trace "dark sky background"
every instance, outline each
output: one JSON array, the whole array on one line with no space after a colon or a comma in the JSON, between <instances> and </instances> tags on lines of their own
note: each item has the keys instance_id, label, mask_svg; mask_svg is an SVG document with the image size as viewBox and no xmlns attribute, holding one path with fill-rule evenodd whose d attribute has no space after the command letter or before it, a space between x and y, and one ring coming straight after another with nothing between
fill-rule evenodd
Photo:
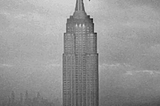
<instances>
[{"instance_id":1,"label":"dark sky background","mask_svg":"<svg viewBox=\"0 0 160 106\"><path fill-rule=\"evenodd\" d=\"M142 105L147 106L160 106L160 0L91 0L91 2L84 0L87 13L94 18L95 30L98 34L98 50L99 54L100 92L100 102L101 106L118 106L138 106ZM63 42L63 33L65 32L66 22L67 18L72 15L75 7L75 0L50 0L0 0L0 96L8 95L13 89L17 94L26 90L33 92L40 91L46 97L61 98L62 80L62 64Z\"/></svg>"}]
</instances>

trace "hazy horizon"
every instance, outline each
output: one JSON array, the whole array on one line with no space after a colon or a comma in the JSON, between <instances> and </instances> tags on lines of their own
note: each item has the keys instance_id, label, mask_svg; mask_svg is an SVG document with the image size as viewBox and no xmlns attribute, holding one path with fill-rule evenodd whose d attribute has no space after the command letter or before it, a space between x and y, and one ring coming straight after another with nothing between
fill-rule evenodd
<instances>
[{"instance_id":1,"label":"hazy horizon","mask_svg":"<svg viewBox=\"0 0 160 106\"><path fill-rule=\"evenodd\" d=\"M147 106L158 106L160 99L160 24L160 0L92 0L89 2L88 0L84 0L87 14L91 16L94 20L95 28L95 32L97 32L98 40L99 65L100 91L100 106L107 106L105 105L114 106L127 106L132 104L134 106L142 105ZM66 23L68 17L74 13L76 0L67 0L65 3L64 0L1 0L0 3L0 97L4 97L4 95L9 95L13 90L17 93L24 92L27 90L31 92L41 92L46 97L62 98L62 64L63 42L63 35L66 29Z\"/></svg>"}]
</instances>

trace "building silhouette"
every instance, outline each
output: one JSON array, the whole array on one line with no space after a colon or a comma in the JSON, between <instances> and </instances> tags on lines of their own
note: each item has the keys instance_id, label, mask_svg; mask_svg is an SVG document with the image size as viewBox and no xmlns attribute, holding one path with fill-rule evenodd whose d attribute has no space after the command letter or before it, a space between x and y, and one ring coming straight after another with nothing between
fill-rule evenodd
<instances>
[{"instance_id":1,"label":"building silhouette","mask_svg":"<svg viewBox=\"0 0 160 106\"><path fill-rule=\"evenodd\" d=\"M64 35L64 43L63 64L63 106L98 106L99 98L99 88L98 67L98 63L97 42L97 35L94 31L94 25L93 20L90 16L86 14L84 6L83 0L76 0L76 5L74 13L69 19L67 19L66 29L66 33Z\"/></svg>"},{"instance_id":2,"label":"building silhouette","mask_svg":"<svg viewBox=\"0 0 160 106\"><path fill-rule=\"evenodd\" d=\"M0 106L60 106L60 104L56 104L52 101L51 103L49 100L45 99L41 96L39 92L38 92L36 97L31 98L31 96L30 98L27 90L24 97L26 99L23 99L23 95L21 92L20 95L18 98L18 100L16 97L14 92L13 90L11 94L8 98L8 100L5 100L1 101L0 99Z\"/></svg>"}]
</instances>

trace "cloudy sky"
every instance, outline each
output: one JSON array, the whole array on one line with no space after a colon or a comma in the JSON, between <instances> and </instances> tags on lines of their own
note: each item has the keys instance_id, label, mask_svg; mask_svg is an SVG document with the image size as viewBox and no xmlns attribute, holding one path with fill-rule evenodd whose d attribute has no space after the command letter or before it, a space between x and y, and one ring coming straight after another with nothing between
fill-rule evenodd
<instances>
[{"instance_id":1,"label":"cloudy sky","mask_svg":"<svg viewBox=\"0 0 160 106\"><path fill-rule=\"evenodd\" d=\"M98 51L100 55L99 59L100 85L100 94L101 100L100 104L103 106L108 105L116 106L116 104L125 104L127 105L131 103L136 105L139 104L152 104L152 106L157 105L160 98L160 23L160 0L92 0L90 1L84 0L87 13L94 18L95 30L98 34ZM42 92L47 97L52 97L61 98L62 72L63 35L65 28L66 20L71 14L72 16L75 6L75 0L49 0L0 0L0 91L3 95L9 93L8 91L14 90L18 93L23 92L27 89L34 92L38 91Z\"/></svg>"}]
</instances>

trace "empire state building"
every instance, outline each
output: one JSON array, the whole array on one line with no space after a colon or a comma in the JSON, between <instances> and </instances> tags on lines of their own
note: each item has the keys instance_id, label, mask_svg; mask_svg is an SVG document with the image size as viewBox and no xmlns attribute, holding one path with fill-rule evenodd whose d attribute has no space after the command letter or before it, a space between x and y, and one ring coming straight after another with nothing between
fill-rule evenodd
<instances>
[{"instance_id":1,"label":"empire state building","mask_svg":"<svg viewBox=\"0 0 160 106\"><path fill-rule=\"evenodd\" d=\"M74 14L68 19L67 20L66 28L66 32L64 35L64 43L63 64L63 106L98 106L99 102L99 88L98 67L98 63L97 42L97 35L94 31L94 25L93 20L90 16L86 14L84 6L83 0L76 0L76 5Z\"/></svg>"}]
</instances>

